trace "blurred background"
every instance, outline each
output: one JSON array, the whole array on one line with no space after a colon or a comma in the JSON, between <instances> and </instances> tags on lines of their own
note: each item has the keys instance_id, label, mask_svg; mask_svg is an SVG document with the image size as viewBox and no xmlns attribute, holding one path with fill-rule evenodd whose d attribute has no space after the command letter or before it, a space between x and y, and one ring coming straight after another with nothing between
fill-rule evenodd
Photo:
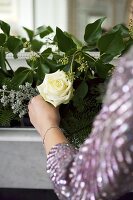
<instances>
[{"instance_id":1,"label":"blurred background","mask_svg":"<svg viewBox=\"0 0 133 200\"><path fill-rule=\"evenodd\" d=\"M0 19L5 21L12 25L12 29L13 33L19 34L23 34L21 27L24 26L31 29L34 29L39 26L44 25L50 25L53 29L57 26L63 30L68 31L76 36L82 40L85 26L89 23L94 21L99 18L105 16L108 18L103 25L103 29L107 30L114 25L119 23L128 24L129 16L132 17L132 10L133 10L131 5L133 1L131 0L0 0Z\"/></svg>"}]
</instances>

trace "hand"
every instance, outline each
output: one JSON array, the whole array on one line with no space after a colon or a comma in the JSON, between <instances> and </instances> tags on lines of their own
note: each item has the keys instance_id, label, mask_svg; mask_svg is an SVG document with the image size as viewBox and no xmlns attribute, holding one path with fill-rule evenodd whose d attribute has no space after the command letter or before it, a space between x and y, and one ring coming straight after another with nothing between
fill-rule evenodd
<instances>
[{"instance_id":1,"label":"hand","mask_svg":"<svg viewBox=\"0 0 133 200\"><path fill-rule=\"evenodd\" d=\"M59 126L60 120L59 109L54 107L54 106L49 103L48 103L39 95L34 97L33 97L28 106L30 120L33 125L40 134L42 138L45 132L49 127L54 126Z\"/></svg>"}]
</instances>

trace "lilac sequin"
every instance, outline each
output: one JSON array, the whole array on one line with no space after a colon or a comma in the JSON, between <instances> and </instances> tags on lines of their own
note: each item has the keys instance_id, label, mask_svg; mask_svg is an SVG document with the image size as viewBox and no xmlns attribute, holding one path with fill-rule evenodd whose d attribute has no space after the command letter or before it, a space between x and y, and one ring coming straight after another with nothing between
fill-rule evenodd
<instances>
[{"instance_id":1,"label":"lilac sequin","mask_svg":"<svg viewBox=\"0 0 133 200\"><path fill-rule=\"evenodd\" d=\"M83 144L78 151L69 144L59 144L53 147L48 155L47 162L47 170L53 183L55 191L57 194L60 200L112 200L117 198L127 192L133 190L133 62L126 57L124 57L120 62L119 66L115 72L109 84L103 107L101 111L94 121L92 132L89 138Z\"/></svg>"}]
</instances>

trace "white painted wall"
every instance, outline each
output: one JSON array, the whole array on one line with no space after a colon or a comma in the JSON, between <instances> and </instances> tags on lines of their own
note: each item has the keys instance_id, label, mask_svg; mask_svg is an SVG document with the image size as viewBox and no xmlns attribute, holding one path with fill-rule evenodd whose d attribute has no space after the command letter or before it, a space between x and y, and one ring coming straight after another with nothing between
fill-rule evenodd
<instances>
[{"instance_id":1,"label":"white painted wall","mask_svg":"<svg viewBox=\"0 0 133 200\"><path fill-rule=\"evenodd\" d=\"M49 25L53 28L55 28L57 26L66 31L67 31L68 27L68 23L67 18L68 18L67 9L67 5L68 1L66 0L35 0L35 27L37 27L43 25Z\"/></svg>"},{"instance_id":2,"label":"white painted wall","mask_svg":"<svg viewBox=\"0 0 133 200\"><path fill-rule=\"evenodd\" d=\"M20 26L24 26L32 29L34 24L33 23L33 0L18 0L18 12L19 24Z\"/></svg>"}]
</instances>

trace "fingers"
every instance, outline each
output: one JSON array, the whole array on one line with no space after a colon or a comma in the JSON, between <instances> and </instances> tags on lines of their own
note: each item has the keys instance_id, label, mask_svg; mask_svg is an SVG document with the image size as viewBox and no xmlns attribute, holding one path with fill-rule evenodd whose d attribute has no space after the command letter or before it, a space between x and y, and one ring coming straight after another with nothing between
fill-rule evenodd
<instances>
[{"instance_id":1,"label":"fingers","mask_svg":"<svg viewBox=\"0 0 133 200\"><path fill-rule=\"evenodd\" d=\"M38 96L33 96L35 97L31 98L28 104L28 112L32 109L38 107L39 105L39 107L43 105L44 107L45 103L45 102L41 95L36 95Z\"/></svg>"},{"instance_id":2,"label":"fingers","mask_svg":"<svg viewBox=\"0 0 133 200\"><path fill-rule=\"evenodd\" d=\"M34 102L36 102L36 100L40 100L44 99L40 96L42 95L38 95L33 97L32 97L29 102L29 105Z\"/></svg>"},{"instance_id":3,"label":"fingers","mask_svg":"<svg viewBox=\"0 0 133 200\"><path fill-rule=\"evenodd\" d=\"M32 102L34 101L37 96L35 96L31 98L28 104L28 113L29 113Z\"/></svg>"},{"instance_id":4,"label":"fingers","mask_svg":"<svg viewBox=\"0 0 133 200\"><path fill-rule=\"evenodd\" d=\"M30 111L32 109L36 110L37 107L38 109L39 111L39 109L43 111L44 108L46 112L47 111L49 110L50 112L52 108L53 111L53 108L58 111L59 110L59 106L58 108L56 108L51 104L45 101L41 95L38 95L34 97L29 101L28 107L28 111Z\"/></svg>"},{"instance_id":5,"label":"fingers","mask_svg":"<svg viewBox=\"0 0 133 200\"><path fill-rule=\"evenodd\" d=\"M28 104L30 105L33 100L36 96L35 96L31 98Z\"/></svg>"}]
</instances>

